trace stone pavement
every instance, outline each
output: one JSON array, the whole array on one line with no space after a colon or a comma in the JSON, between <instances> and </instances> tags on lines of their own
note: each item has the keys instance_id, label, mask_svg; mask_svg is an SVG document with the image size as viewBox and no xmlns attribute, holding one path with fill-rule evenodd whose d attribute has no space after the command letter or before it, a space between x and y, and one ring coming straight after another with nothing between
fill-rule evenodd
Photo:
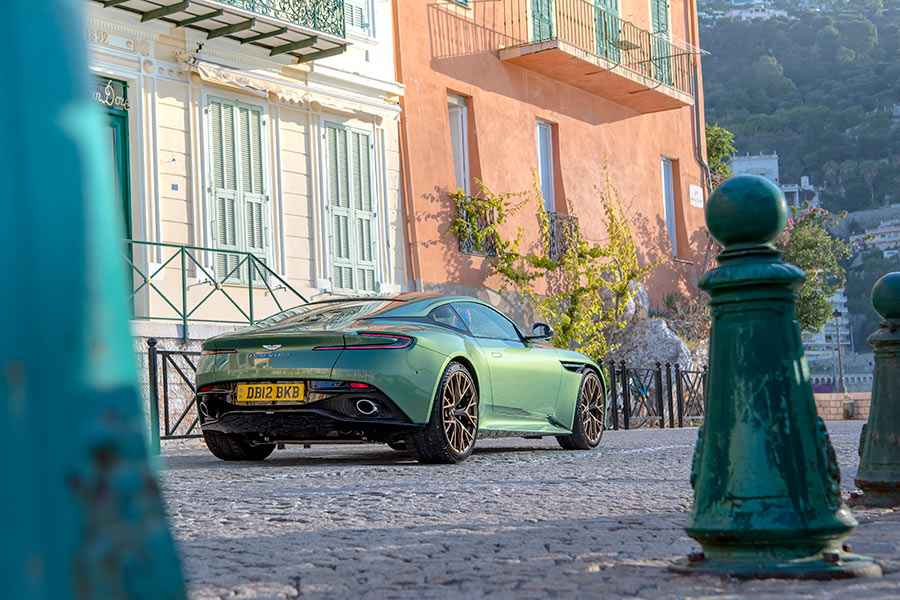
<instances>
[{"instance_id":1,"label":"stone pavement","mask_svg":"<svg viewBox=\"0 0 900 600\"><path fill-rule=\"evenodd\" d=\"M861 526L849 540L854 552L875 556L886 571L883 579L830 582L758 581L744 582L711 576L680 576L665 571L669 560L700 549L681 529L693 495L688 480L697 429L607 431L598 450L591 452L563 451L554 440L480 440L473 457L459 466L424 466L381 445L290 447L257 464L221 462L196 443L165 442L162 481L174 534L178 540L191 596L198 599L229 598L266 599L299 598L645 598L654 600L692 598L900 598L900 511L854 509ZM833 422L828 424L839 459L845 496L852 490L861 422Z\"/></svg>"}]
</instances>

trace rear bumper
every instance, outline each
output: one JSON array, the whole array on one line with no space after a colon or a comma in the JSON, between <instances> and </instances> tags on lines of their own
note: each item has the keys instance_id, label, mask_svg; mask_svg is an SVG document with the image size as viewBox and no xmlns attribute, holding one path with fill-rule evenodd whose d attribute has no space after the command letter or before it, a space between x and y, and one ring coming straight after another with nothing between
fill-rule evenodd
<instances>
[{"instance_id":1,"label":"rear bumper","mask_svg":"<svg viewBox=\"0 0 900 600\"><path fill-rule=\"evenodd\" d=\"M365 415L356 410L356 401L363 398L358 394L341 394L306 404L250 406L231 403L224 395L216 392L198 393L197 400L202 430L243 435L249 443L332 441L366 441L385 442L394 440L404 432L415 426L387 397L379 393L365 395L365 399L376 403L380 409L377 414Z\"/></svg>"}]
</instances>

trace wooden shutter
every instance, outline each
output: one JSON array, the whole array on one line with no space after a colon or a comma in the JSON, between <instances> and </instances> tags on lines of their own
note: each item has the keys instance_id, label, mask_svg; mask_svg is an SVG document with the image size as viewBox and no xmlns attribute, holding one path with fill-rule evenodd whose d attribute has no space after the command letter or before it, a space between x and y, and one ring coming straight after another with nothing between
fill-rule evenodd
<instances>
[{"instance_id":1,"label":"wooden shutter","mask_svg":"<svg viewBox=\"0 0 900 600\"><path fill-rule=\"evenodd\" d=\"M364 133L354 131L350 133L351 147L351 166L354 207L354 216L356 239L356 259L357 287L360 291L375 292L375 278L374 235L376 226L372 195L370 155L370 136Z\"/></svg>"},{"instance_id":2,"label":"wooden shutter","mask_svg":"<svg viewBox=\"0 0 900 600\"><path fill-rule=\"evenodd\" d=\"M332 284L334 291L354 291L354 272L351 250L351 212L347 150L347 130L327 124L326 129L329 216L331 224Z\"/></svg>"},{"instance_id":3,"label":"wooden shutter","mask_svg":"<svg viewBox=\"0 0 900 600\"><path fill-rule=\"evenodd\" d=\"M376 292L376 262L375 251L377 234L372 184L372 172L370 146L370 136L365 133L347 129L337 125L326 124L325 133L327 161L328 197L331 242L332 286L335 292Z\"/></svg>"},{"instance_id":4,"label":"wooden shutter","mask_svg":"<svg viewBox=\"0 0 900 600\"><path fill-rule=\"evenodd\" d=\"M210 156L213 188L212 192L214 216L213 236L215 248L226 250L240 251L240 241L238 235L239 206L240 195L237 186L237 170L235 146L234 114L232 106L217 100L211 100L209 107L210 137ZM230 253L218 253L214 258L216 279L222 281L230 274L232 278L240 274L233 270L239 265L239 255Z\"/></svg>"},{"instance_id":5,"label":"wooden shutter","mask_svg":"<svg viewBox=\"0 0 900 600\"><path fill-rule=\"evenodd\" d=\"M553 0L532 0L532 31L533 37L532 42L546 41L553 38Z\"/></svg>"},{"instance_id":6,"label":"wooden shutter","mask_svg":"<svg viewBox=\"0 0 900 600\"><path fill-rule=\"evenodd\" d=\"M670 63L671 59L668 45L665 40L653 37L652 51L654 70L653 76L657 80L664 83L671 84L671 67ZM651 0L651 33L658 33L667 34L669 30L668 13L668 4L667 0Z\"/></svg>"},{"instance_id":7,"label":"wooden shutter","mask_svg":"<svg viewBox=\"0 0 900 600\"><path fill-rule=\"evenodd\" d=\"M348 29L352 28L367 34L368 26L366 16L365 0L359 2L353 1L345 1L345 18Z\"/></svg>"},{"instance_id":8,"label":"wooden shutter","mask_svg":"<svg viewBox=\"0 0 900 600\"><path fill-rule=\"evenodd\" d=\"M261 108L238 105L237 109L239 128L241 175L241 189L243 202L245 249L264 262L266 258L268 231L267 198L264 193L263 149L262 144L262 113ZM254 281L261 281L260 269L252 268Z\"/></svg>"},{"instance_id":9,"label":"wooden shutter","mask_svg":"<svg viewBox=\"0 0 900 600\"><path fill-rule=\"evenodd\" d=\"M251 253L265 263L268 244L268 198L265 191L263 116L261 108L216 98L209 102L210 142L210 158L214 205L213 226L214 245L217 249ZM215 258L215 273L218 281L245 282L251 271L249 261L236 270L243 256L235 253L216 253ZM261 281L259 270L254 268L252 272L254 281Z\"/></svg>"}]
</instances>

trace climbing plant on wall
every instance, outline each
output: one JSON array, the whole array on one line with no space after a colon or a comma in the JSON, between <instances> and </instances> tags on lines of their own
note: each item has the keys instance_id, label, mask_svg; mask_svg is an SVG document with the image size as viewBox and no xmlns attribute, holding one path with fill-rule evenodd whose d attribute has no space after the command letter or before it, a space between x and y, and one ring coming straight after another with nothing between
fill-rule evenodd
<instances>
[{"instance_id":1,"label":"climbing plant on wall","mask_svg":"<svg viewBox=\"0 0 900 600\"><path fill-rule=\"evenodd\" d=\"M459 238L473 244L501 278L501 290L513 290L554 329L555 334L551 341L556 347L576 349L596 360L613 350L612 334L624 326L624 309L634 291L631 283L641 283L662 260L641 267L631 228L607 169L603 183L596 187L596 204L603 216L605 242L591 243L582 232L577 219L553 222L545 210L539 184L535 175L531 190L499 195L478 180L479 193L473 198L461 192L453 195L459 207L458 214L450 229ZM539 242L523 251L524 228L519 226L510 234L510 217L528 207L534 208L541 233ZM569 215L577 217L570 202Z\"/></svg>"}]
</instances>

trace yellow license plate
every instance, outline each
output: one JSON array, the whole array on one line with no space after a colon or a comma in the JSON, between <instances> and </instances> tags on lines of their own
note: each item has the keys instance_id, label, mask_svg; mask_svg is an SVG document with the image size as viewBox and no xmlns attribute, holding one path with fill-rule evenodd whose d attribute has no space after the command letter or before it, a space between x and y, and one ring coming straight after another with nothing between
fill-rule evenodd
<instances>
[{"instance_id":1,"label":"yellow license plate","mask_svg":"<svg viewBox=\"0 0 900 600\"><path fill-rule=\"evenodd\" d=\"M304 402L305 388L304 383L267 383L265 384L238 384L236 391L236 401L240 403L265 402Z\"/></svg>"}]
</instances>

